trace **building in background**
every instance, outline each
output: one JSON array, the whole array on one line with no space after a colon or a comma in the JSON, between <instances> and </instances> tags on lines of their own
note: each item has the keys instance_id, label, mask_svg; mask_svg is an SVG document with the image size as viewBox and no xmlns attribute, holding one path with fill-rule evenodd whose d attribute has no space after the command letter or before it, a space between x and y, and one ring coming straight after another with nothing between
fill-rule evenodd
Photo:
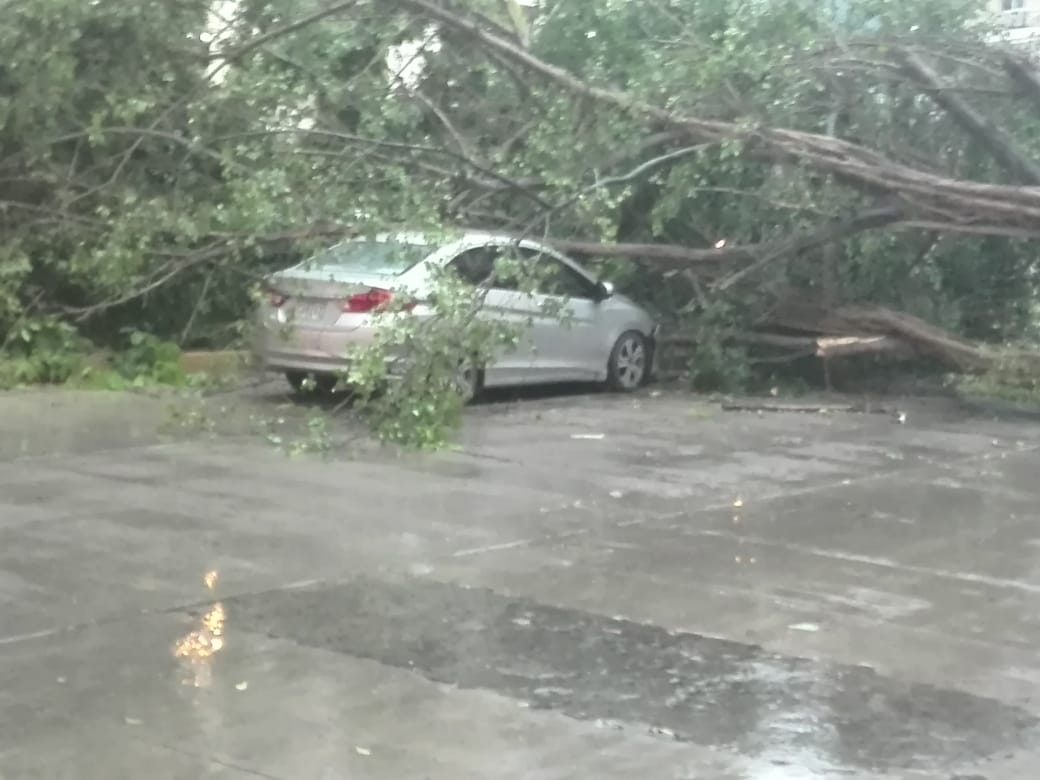
<instances>
[{"instance_id":1,"label":"building in background","mask_svg":"<svg viewBox=\"0 0 1040 780\"><path fill-rule=\"evenodd\" d=\"M1002 38L1009 42L1026 46L1040 54L1040 0L990 0L990 8L995 15L998 24L1003 30Z\"/></svg>"}]
</instances>

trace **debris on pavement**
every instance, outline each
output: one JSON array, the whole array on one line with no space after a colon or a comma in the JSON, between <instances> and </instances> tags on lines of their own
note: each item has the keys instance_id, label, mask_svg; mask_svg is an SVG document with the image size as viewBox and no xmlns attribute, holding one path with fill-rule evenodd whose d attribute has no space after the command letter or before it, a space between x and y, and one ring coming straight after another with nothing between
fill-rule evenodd
<instances>
[{"instance_id":1,"label":"debris on pavement","mask_svg":"<svg viewBox=\"0 0 1040 780\"><path fill-rule=\"evenodd\" d=\"M861 414L873 414L892 413L896 411L881 405L876 406L867 402L837 403L799 403L750 398L742 400L727 400L720 403L723 411L750 412L759 412L822 414L840 413Z\"/></svg>"},{"instance_id":2,"label":"debris on pavement","mask_svg":"<svg viewBox=\"0 0 1040 780\"><path fill-rule=\"evenodd\" d=\"M248 681L243 681L235 685L235 689L239 691L243 691L247 690L248 686Z\"/></svg>"},{"instance_id":3,"label":"debris on pavement","mask_svg":"<svg viewBox=\"0 0 1040 780\"><path fill-rule=\"evenodd\" d=\"M813 633L818 632L820 628L818 624L807 622L802 623L798 623L787 626L791 630Z\"/></svg>"},{"instance_id":4,"label":"debris on pavement","mask_svg":"<svg viewBox=\"0 0 1040 780\"><path fill-rule=\"evenodd\" d=\"M355 751L358 755L366 757L371 756L372 754L371 750L367 748L359 746L355 746Z\"/></svg>"},{"instance_id":5,"label":"debris on pavement","mask_svg":"<svg viewBox=\"0 0 1040 780\"><path fill-rule=\"evenodd\" d=\"M605 434L601 433L588 433L584 434L571 434L571 439L582 440L601 440L605 438Z\"/></svg>"},{"instance_id":6,"label":"debris on pavement","mask_svg":"<svg viewBox=\"0 0 1040 780\"><path fill-rule=\"evenodd\" d=\"M651 726L648 730L651 735L669 737L675 739L679 739L673 730L667 728L656 726Z\"/></svg>"}]
</instances>

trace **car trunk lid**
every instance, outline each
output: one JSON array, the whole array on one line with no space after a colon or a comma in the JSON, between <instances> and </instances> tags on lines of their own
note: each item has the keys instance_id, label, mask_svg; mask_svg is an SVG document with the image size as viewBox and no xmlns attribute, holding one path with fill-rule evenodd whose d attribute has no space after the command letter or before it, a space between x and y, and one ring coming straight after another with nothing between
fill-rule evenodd
<instances>
[{"instance_id":1,"label":"car trunk lid","mask_svg":"<svg viewBox=\"0 0 1040 780\"><path fill-rule=\"evenodd\" d=\"M327 327L335 324L344 312L344 307L352 297L366 294L373 290L389 290L392 279L384 276L357 276L337 279L327 274L317 277L307 272L274 274L268 285L273 296L281 298L281 307L287 320L301 327Z\"/></svg>"}]
</instances>

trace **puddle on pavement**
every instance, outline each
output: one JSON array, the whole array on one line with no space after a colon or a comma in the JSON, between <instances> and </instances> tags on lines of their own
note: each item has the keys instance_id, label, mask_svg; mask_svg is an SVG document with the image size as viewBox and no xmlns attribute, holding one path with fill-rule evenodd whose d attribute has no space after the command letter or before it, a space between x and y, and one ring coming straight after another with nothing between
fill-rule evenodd
<instances>
[{"instance_id":1,"label":"puddle on pavement","mask_svg":"<svg viewBox=\"0 0 1040 780\"><path fill-rule=\"evenodd\" d=\"M726 749L775 767L815 767L822 773L850 768L875 770L950 769L1034 742L1037 720L1022 709L962 692L888 678L866 667L837 665L767 652L756 646L692 634L677 634L652 626L504 597L489 591L425 581L397 584L361 579L342 585L234 599L236 627L415 671L434 681L511 696L530 708L555 710L583 720L650 730L661 736Z\"/></svg>"},{"instance_id":2,"label":"puddle on pavement","mask_svg":"<svg viewBox=\"0 0 1040 780\"><path fill-rule=\"evenodd\" d=\"M223 604L217 601L198 619L197 627L179 639L173 649L173 656L180 661L185 671L184 684L197 688L208 687L212 681L212 664L215 656L225 648L225 637L226 611ZM209 571L203 578L204 584L211 594L215 589L219 574L215 571Z\"/></svg>"}]
</instances>

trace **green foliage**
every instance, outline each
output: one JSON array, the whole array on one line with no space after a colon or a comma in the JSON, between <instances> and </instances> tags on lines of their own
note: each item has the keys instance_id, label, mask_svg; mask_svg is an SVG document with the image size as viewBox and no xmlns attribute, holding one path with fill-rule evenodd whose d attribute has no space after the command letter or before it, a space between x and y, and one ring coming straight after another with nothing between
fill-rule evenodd
<instances>
[{"instance_id":1,"label":"green foliage","mask_svg":"<svg viewBox=\"0 0 1040 780\"><path fill-rule=\"evenodd\" d=\"M86 343L71 325L52 319L30 319L15 324L0 349L0 388L8 388L16 385L65 383L82 371L85 364Z\"/></svg>"},{"instance_id":2,"label":"green foliage","mask_svg":"<svg viewBox=\"0 0 1040 780\"><path fill-rule=\"evenodd\" d=\"M463 408L479 379L481 369L501 350L519 346L520 332L515 324L480 315L486 290L473 287L448 272L438 276L433 292L414 315L408 311L416 301L405 298L378 315L379 329L375 344L350 354L351 366L343 381L357 395L357 407L381 439L388 442L423 449L436 449L445 445L459 425Z\"/></svg>"},{"instance_id":3,"label":"green foliage","mask_svg":"<svg viewBox=\"0 0 1040 780\"><path fill-rule=\"evenodd\" d=\"M160 385L183 386L189 381L181 363L181 351L176 344L164 341L151 334L135 330L126 331L126 347L117 353L113 361L113 368L116 373L136 386Z\"/></svg>"},{"instance_id":4,"label":"green foliage","mask_svg":"<svg viewBox=\"0 0 1040 780\"><path fill-rule=\"evenodd\" d=\"M80 387L103 390L122 391L164 387L169 388L183 388L205 384L207 377L187 375L182 367L180 349L174 344L165 342L150 334L127 329L124 333L121 349L112 353L102 364L99 354L76 375L69 378L71 384Z\"/></svg>"},{"instance_id":5,"label":"green foliage","mask_svg":"<svg viewBox=\"0 0 1040 780\"><path fill-rule=\"evenodd\" d=\"M29 319L15 325L0 352L0 388L39 384L72 384L93 388L118 390L158 386L185 386L190 382L181 365L179 348L152 335L132 330L125 334L125 349L114 354L110 366L99 366L89 358L94 347L70 325L55 319Z\"/></svg>"},{"instance_id":6,"label":"green foliage","mask_svg":"<svg viewBox=\"0 0 1040 780\"><path fill-rule=\"evenodd\" d=\"M306 435L292 442L288 451L291 456L297 456L305 454L318 454L326 457L333 450L333 442L329 428L329 422L326 415L318 413L310 415L306 422Z\"/></svg>"},{"instance_id":7,"label":"green foliage","mask_svg":"<svg viewBox=\"0 0 1040 780\"><path fill-rule=\"evenodd\" d=\"M698 310L683 323L682 332L690 334L694 341L687 367L688 380L692 388L699 391L731 393L747 390L753 379L752 367L746 348L732 342L732 328L736 317L730 305L722 301L717 301Z\"/></svg>"},{"instance_id":8,"label":"green foliage","mask_svg":"<svg viewBox=\"0 0 1040 780\"><path fill-rule=\"evenodd\" d=\"M329 415L319 409L307 415L301 431L298 435L285 417L267 417L258 421L258 428L268 443L290 457L296 457L309 454L327 457L333 452L333 441L329 423Z\"/></svg>"},{"instance_id":9,"label":"green foliage","mask_svg":"<svg viewBox=\"0 0 1040 780\"><path fill-rule=\"evenodd\" d=\"M993 361L991 366L987 371L969 375L948 377L947 382L964 398L978 400L997 400L1035 409L1040 406L1040 376L1034 355L1024 355L1021 351L1012 349L1000 349L992 352Z\"/></svg>"}]
</instances>

